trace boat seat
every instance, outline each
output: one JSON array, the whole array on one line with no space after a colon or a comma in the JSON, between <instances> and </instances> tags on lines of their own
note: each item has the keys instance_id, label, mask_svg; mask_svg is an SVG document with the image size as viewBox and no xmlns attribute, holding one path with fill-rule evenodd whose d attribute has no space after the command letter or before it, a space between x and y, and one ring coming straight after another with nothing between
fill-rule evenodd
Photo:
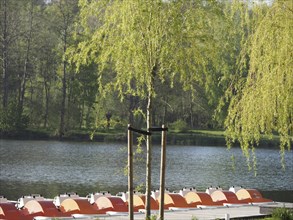
<instances>
[{"instance_id":1,"label":"boat seat","mask_svg":"<svg viewBox=\"0 0 293 220\"><path fill-rule=\"evenodd\" d=\"M137 199L136 195L134 198L134 208L135 206L138 210L142 209L145 209L145 205L146 197L145 195L139 195ZM152 197L150 197L150 207L151 205L150 209L153 210L159 210L159 206L157 201Z\"/></svg>"},{"instance_id":2,"label":"boat seat","mask_svg":"<svg viewBox=\"0 0 293 220\"><path fill-rule=\"evenodd\" d=\"M239 200L236 195L236 194L230 191L226 191L216 190L218 191L214 191L211 195L212 200L215 202L220 202L230 204L246 204L249 202L242 200L244 201Z\"/></svg>"},{"instance_id":3,"label":"boat seat","mask_svg":"<svg viewBox=\"0 0 293 220\"><path fill-rule=\"evenodd\" d=\"M190 204L188 204L184 197L179 194L175 193L165 193L164 198L164 209L169 209L170 207L183 208L188 208L195 207ZM157 201L160 202L160 196L159 196Z\"/></svg>"},{"instance_id":4,"label":"boat seat","mask_svg":"<svg viewBox=\"0 0 293 220\"><path fill-rule=\"evenodd\" d=\"M79 199L81 198L76 199L70 198L66 198L60 205L60 209L63 213L72 214L105 214L105 211L99 210L93 205L91 205L87 199Z\"/></svg>"},{"instance_id":5,"label":"boat seat","mask_svg":"<svg viewBox=\"0 0 293 220\"><path fill-rule=\"evenodd\" d=\"M53 202L54 201L44 201L46 200L41 201L33 200L29 200L25 205L22 210L25 215L41 216L52 217L69 217L70 215L62 213L61 211L57 209Z\"/></svg>"},{"instance_id":6,"label":"boat seat","mask_svg":"<svg viewBox=\"0 0 293 220\"><path fill-rule=\"evenodd\" d=\"M263 197L259 191L255 189L245 189L243 188L236 192L236 194L237 198L241 201L244 201L252 203L263 203L272 202L274 201L269 199L263 198Z\"/></svg>"},{"instance_id":7,"label":"boat seat","mask_svg":"<svg viewBox=\"0 0 293 220\"><path fill-rule=\"evenodd\" d=\"M186 201L191 207L208 206L222 206L223 204L223 202L214 202L210 195L208 193L204 192L196 192L190 191L192 192L188 192L185 196Z\"/></svg>"},{"instance_id":8,"label":"boat seat","mask_svg":"<svg viewBox=\"0 0 293 220\"><path fill-rule=\"evenodd\" d=\"M95 202L95 203L99 210L106 212L108 211L119 212L128 212L128 208L125 202L119 197L114 197L114 196L112 197L99 197Z\"/></svg>"}]
</instances>

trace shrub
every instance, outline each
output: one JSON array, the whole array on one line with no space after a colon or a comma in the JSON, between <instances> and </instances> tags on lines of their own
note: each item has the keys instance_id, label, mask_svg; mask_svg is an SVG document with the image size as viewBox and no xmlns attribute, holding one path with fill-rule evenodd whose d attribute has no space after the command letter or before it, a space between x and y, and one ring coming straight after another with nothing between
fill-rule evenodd
<instances>
[{"instance_id":1,"label":"shrub","mask_svg":"<svg viewBox=\"0 0 293 220\"><path fill-rule=\"evenodd\" d=\"M29 122L29 117L23 113L22 109L16 104L14 103L10 103L6 110L1 110L0 115L0 131L3 132L12 132L25 130L28 126Z\"/></svg>"},{"instance_id":2,"label":"shrub","mask_svg":"<svg viewBox=\"0 0 293 220\"><path fill-rule=\"evenodd\" d=\"M293 211L289 209L285 208L278 208L274 210L272 214L272 218L276 220L293 220Z\"/></svg>"},{"instance_id":3,"label":"shrub","mask_svg":"<svg viewBox=\"0 0 293 220\"><path fill-rule=\"evenodd\" d=\"M170 124L171 129L181 132L187 131L188 130L188 126L186 122L180 119Z\"/></svg>"}]
</instances>

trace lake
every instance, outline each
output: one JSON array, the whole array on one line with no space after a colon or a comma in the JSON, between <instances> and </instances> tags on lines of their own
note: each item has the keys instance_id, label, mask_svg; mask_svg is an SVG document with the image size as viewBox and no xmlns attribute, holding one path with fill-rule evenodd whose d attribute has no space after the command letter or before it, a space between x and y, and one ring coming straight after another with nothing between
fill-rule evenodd
<instances>
[{"instance_id":1,"label":"lake","mask_svg":"<svg viewBox=\"0 0 293 220\"><path fill-rule=\"evenodd\" d=\"M6 140L0 139L0 195L4 195L9 199L15 200L22 196L34 193L41 194L45 197L52 198L60 193L75 192L82 196L92 192L109 191L113 194L127 190L127 178L124 174L124 169L127 163L127 144L87 142L32 141ZM167 153L166 187L172 190L178 190L184 187L195 187L199 190L204 190L209 186L220 186L225 189L233 185L259 189L267 195L271 195L283 193L287 202L293 193L293 156L292 151L286 153L286 169L282 170L279 153L279 149L271 149L261 148L256 150L257 162L257 175L252 171L248 170L246 160L243 156L240 148L234 148L229 151L224 147L168 145ZM143 153L138 156L134 166L135 172L135 186L142 186L145 182L145 154ZM153 174L153 188L158 190L159 186L160 152L160 146L153 146ZM235 160L231 159L233 153Z\"/></svg>"}]
</instances>

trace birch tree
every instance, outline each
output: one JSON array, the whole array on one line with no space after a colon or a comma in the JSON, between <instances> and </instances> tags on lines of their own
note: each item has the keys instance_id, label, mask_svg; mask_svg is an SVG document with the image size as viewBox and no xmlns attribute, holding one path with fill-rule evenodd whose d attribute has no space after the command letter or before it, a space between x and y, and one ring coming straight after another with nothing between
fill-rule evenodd
<instances>
[{"instance_id":1,"label":"birch tree","mask_svg":"<svg viewBox=\"0 0 293 220\"><path fill-rule=\"evenodd\" d=\"M133 0L123 1L118 0L108 1L96 1L80 0L80 21L81 25L78 29L78 34L88 36L87 40L83 41L69 53L71 62L75 62L77 67L93 62L99 64L99 88L101 93L114 89L118 91L121 99L128 94L139 96L147 100L146 119L146 126L148 131L152 126L152 107L154 98L160 89L154 87L155 83L169 81L172 88L174 78L178 77L184 88L192 90L192 81L196 81L200 76L217 46L213 38L212 23L218 19L213 10L218 2L214 1L203 2L199 1L172 1L150 0L137 1ZM151 165L152 157L151 137L147 136L146 144L147 148L146 175L146 218L150 218ZM115 73L109 80L107 76L110 72Z\"/></svg>"}]
</instances>

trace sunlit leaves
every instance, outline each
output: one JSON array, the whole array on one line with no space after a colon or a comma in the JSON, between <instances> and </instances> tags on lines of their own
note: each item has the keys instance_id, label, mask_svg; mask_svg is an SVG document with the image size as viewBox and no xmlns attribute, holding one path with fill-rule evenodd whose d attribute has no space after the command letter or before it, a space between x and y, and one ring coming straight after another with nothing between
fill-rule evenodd
<instances>
[{"instance_id":1,"label":"sunlit leaves","mask_svg":"<svg viewBox=\"0 0 293 220\"><path fill-rule=\"evenodd\" d=\"M77 67L92 62L99 63L100 79L104 89L111 87L116 89L122 97L126 94L138 95L145 98L147 90L151 88L152 81L154 77L158 80L163 82L170 78L171 87L173 84L174 76L179 73L179 78L183 85L187 89L192 89L190 81L199 81L200 70L204 70L204 66L208 65L210 59L216 55L215 50L215 45L218 39L213 38L212 26L218 19L218 13L216 13L217 5L216 1L212 1L208 4L204 4L200 1L176 1L172 2L156 1L90 1L82 0L78 3L81 8L80 15L80 27L77 28L81 35L87 36L86 40L79 44L77 48L72 52L71 61L76 63ZM109 72L109 67L115 75L110 82L103 81L103 76Z\"/></svg>"},{"instance_id":2,"label":"sunlit leaves","mask_svg":"<svg viewBox=\"0 0 293 220\"><path fill-rule=\"evenodd\" d=\"M266 14L257 27L251 38L249 58L249 73L243 89L241 93L233 98L230 105L228 117L226 121L227 129L227 133L230 141L238 140L240 143L246 156L249 157L250 153L250 149L258 144L262 135L266 134L272 137L273 133L280 135L280 147L283 161L285 150L290 150L291 145L293 138L293 120L292 122L293 114L293 53L293 43L292 39L293 35L293 12L293 5L291 1L276 1Z\"/></svg>"}]
</instances>

